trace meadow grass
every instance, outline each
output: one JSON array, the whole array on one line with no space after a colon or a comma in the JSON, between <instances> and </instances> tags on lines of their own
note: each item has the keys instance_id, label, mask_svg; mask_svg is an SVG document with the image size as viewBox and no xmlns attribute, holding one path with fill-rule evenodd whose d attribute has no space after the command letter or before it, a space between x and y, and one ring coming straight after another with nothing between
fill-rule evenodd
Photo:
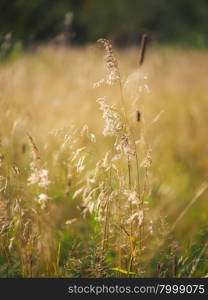
<instances>
[{"instance_id":1,"label":"meadow grass","mask_svg":"<svg viewBox=\"0 0 208 300\"><path fill-rule=\"evenodd\" d=\"M0 65L0 244L0 277L7 277L196 277L203 277L208 275L207 255L208 183L207 179L208 165L207 155L208 151L207 136L208 123L207 112L207 84L208 56L207 52L155 47L147 51L143 65L137 49L114 50L109 41L101 39L100 45L93 45L83 48L64 48L45 46Z\"/></svg>"}]
</instances>

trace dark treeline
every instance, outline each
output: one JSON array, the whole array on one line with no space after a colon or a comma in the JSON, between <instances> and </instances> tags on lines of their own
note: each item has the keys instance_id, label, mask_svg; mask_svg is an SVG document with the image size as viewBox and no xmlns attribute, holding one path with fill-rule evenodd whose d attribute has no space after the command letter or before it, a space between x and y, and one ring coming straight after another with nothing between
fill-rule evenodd
<instances>
[{"instance_id":1,"label":"dark treeline","mask_svg":"<svg viewBox=\"0 0 208 300\"><path fill-rule=\"evenodd\" d=\"M195 46L204 47L208 45L208 0L99 0L0 0L0 41L9 37L14 42L20 41L24 45L28 45L51 40L55 40L81 44L94 41L100 37L109 37L119 44L131 44L137 41L138 37L141 33L146 32L150 34L154 40L167 43L180 43Z\"/></svg>"}]
</instances>

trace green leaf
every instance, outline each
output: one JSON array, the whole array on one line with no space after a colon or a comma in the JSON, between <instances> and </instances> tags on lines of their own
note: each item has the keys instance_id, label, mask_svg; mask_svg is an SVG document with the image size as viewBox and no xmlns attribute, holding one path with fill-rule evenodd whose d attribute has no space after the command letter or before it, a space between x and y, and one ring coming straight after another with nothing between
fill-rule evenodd
<instances>
[{"instance_id":1,"label":"green leaf","mask_svg":"<svg viewBox=\"0 0 208 300\"><path fill-rule=\"evenodd\" d=\"M111 268L111 270L119 272L125 274L130 275L134 275L137 273L133 272L131 272L115 267L117 268Z\"/></svg>"}]
</instances>

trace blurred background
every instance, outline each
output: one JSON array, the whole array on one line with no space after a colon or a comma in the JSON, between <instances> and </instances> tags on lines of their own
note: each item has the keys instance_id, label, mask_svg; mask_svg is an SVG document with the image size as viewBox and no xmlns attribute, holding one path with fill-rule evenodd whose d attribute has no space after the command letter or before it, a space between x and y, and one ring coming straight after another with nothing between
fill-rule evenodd
<instances>
[{"instance_id":1,"label":"blurred background","mask_svg":"<svg viewBox=\"0 0 208 300\"><path fill-rule=\"evenodd\" d=\"M1 14L0 23L0 42L5 52L9 45L18 48L32 46L50 41L58 43L83 44L94 42L101 37L106 37L110 38L119 45L126 46L137 43L140 35L144 32L148 32L152 40L162 43L175 44L202 48L207 46L208 42L206 38L208 33L208 0L175 0L171 1L163 0L113 0L109 1L101 0L38 0L34 1L20 0L0 0L0 7Z\"/></svg>"}]
</instances>

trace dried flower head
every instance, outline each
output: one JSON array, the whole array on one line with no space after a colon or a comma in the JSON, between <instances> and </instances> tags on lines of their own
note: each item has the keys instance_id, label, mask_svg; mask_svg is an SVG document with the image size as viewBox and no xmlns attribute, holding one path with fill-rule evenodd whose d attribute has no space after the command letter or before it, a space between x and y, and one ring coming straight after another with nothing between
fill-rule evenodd
<instances>
[{"instance_id":1,"label":"dried flower head","mask_svg":"<svg viewBox=\"0 0 208 300\"><path fill-rule=\"evenodd\" d=\"M138 195L136 191L128 190L124 190L123 193L127 198L130 203L134 205L138 206L142 203L141 202Z\"/></svg>"},{"instance_id":2,"label":"dried flower head","mask_svg":"<svg viewBox=\"0 0 208 300\"><path fill-rule=\"evenodd\" d=\"M136 152L134 146L130 137L129 134L125 134L121 136L119 144L117 144L116 149L118 151L120 151L127 155L129 158L130 159L134 158L136 156Z\"/></svg>"},{"instance_id":3,"label":"dried flower head","mask_svg":"<svg viewBox=\"0 0 208 300\"><path fill-rule=\"evenodd\" d=\"M147 169L149 169L151 167L152 161L151 153L152 151L150 148L147 152L146 156L142 162L141 161L140 167Z\"/></svg>"},{"instance_id":4,"label":"dried flower head","mask_svg":"<svg viewBox=\"0 0 208 300\"><path fill-rule=\"evenodd\" d=\"M32 137L29 133L26 133L28 139L31 147L31 149L33 156L33 161L37 163L38 164L40 160L40 153L35 143L33 138Z\"/></svg>"},{"instance_id":5,"label":"dried flower head","mask_svg":"<svg viewBox=\"0 0 208 300\"><path fill-rule=\"evenodd\" d=\"M102 44L104 46L105 52L106 53L104 59L105 57L105 63L107 71L107 75L105 79L103 79L98 82L94 84L94 87L98 87L103 84L106 84L111 85L120 81L120 74L119 72L117 60L114 53L113 48L113 47L110 41L106 39L99 39L98 42Z\"/></svg>"},{"instance_id":6,"label":"dried flower head","mask_svg":"<svg viewBox=\"0 0 208 300\"><path fill-rule=\"evenodd\" d=\"M100 104L100 109L103 113L103 118L105 122L103 133L104 136L118 136L118 135L122 130L124 127L123 122L122 124L122 119L119 113L116 109L114 105L110 105L106 103L105 98L100 98L96 101Z\"/></svg>"},{"instance_id":7,"label":"dried flower head","mask_svg":"<svg viewBox=\"0 0 208 300\"><path fill-rule=\"evenodd\" d=\"M40 169L32 167L32 172L29 178L28 179L28 183L29 185L34 184L36 184L41 187L45 187L49 185L51 182L48 178L48 170L46 169Z\"/></svg>"},{"instance_id":8,"label":"dried flower head","mask_svg":"<svg viewBox=\"0 0 208 300\"><path fill-rule=\"evenodd\" d=\"M140 211L136 212L128 218L127 223L136 222L137 222L140 227L143 223L144 219L144 211L142 210L138 210Z\"/></svg>"}]
</instances>

